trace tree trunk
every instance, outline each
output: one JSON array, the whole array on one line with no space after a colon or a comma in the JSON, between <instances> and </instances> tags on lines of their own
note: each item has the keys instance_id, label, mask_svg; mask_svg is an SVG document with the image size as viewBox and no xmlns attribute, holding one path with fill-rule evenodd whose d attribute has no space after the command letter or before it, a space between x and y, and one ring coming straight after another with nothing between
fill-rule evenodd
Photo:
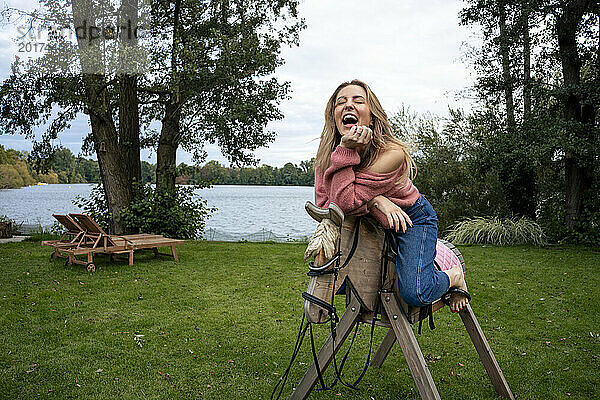
<instances>
[{"instance_id":1,"label":"tree trunk","mask_svg":"<svg viewBox=\"0 0 600 400\"><path fill-rule=\"evenodd\" d=\"M521 140L529 141L527 133L530 128L529 121L531 114L531 62L530 58L531 52L529 25L529 15L528 5L524 3L522 7L524 8L522 17L523 33L523 113L522 128L519 133ZM522 183L517 190L521 190L520 211L522 215L534 220L536 219L537 184L534 164L528 156L520 159L521 163L520 170L522 179Z\"/></svg>"},{"instance_id":2,"label":"tree trunk","mask_svg":"<svg viewBox=\"0 0 600 400\"><path fill-rule=\"evenodd\" d=\"M529 26L529 11L524 8L522 17L523 31L523 120L526 125L531 114L531 65L530 56L531 54ZM526 3L521 7L526 8Z\"/></svg>"},{"instance_id":3,"label":"tree trunk","mask_svg":"<svg viewBox=\"0 0 600 400\"><path fill-rule=\"evenodd\" d=\"M162 125L157 152L157 165L156 172L157 190L167 192L172 192L175 190L176 168L176 152L179 145L180 137L180 125L182 101L180 97L178 72L177 68L179 43L178 42L178 33L180 21L180 14L181 0L176 0L174 8L174 15L172 45L171 64L170 99L169 103L165 107L165 113L162 121Z\"/></svg>"},{"instance_id":4,"label":"tree trunk","mask_svg":"<svg viewBox=\"0 0 600 400\"><path fill-rule=\"evenodd\" d=\"M139 110L137 92L137 61L135 57L135 48L138 42L135 36L135 29L138 24L138 0L123 0L120 9L120 26L129 28L125 31L121 32L120 41L123 49L120 53L121 69L119 73L119 138L130 181L141 183L140 143Z\"/></svg>"},{"instance_id":5,"label":"tree trunk","mask_svg":"<svg viewBox=\"0 0 600 400\"><path fill-rule=\"evenodd\" d=\"M118 140L117 134L109 107L103 111L99 106L89 111L93 139L98 161L100 175L104 189L109 212L111 216L111 223L108 230L112 233L119 234L125 233L125 228L118 217L121 211L129 206L133 198L132 188L130 179ZM102 98L105 103L107 94L105 89L101 89L103 93L98 93L97 88L104 86L105 78L99 75L88 75L84 77L88 99Z\"/></svg>"},{"instance_id":6,"label":"tree trunk","mask_svg":"<svg viewBox=\"0 0 600 400\"><path fill-rule=\"evenodd\" d=\"M92 136L99 166L99 170L111 219L109 232L117 234L125 233L125 228L119 217L120 212L130 206L133 196L131 181L132 171L139 167L139 136L137 140L137 162L132 161L131 153L135 151L135 141L130 137L135 130L135 117L123 116L125 130L128 131L126 140L121 140L116 130L110 100L110 95L107 90L108 85L105 74L105 67L94 52L89 53L91 47L85 36L77 36L80 60L86 95L86 108L89 115L92 132ZM97 12L89 0L73 0L72 6L74 26L96 25ZM129 81L122 88L126 93L130 91L135 82ZM137 111L137 100L134 107Z\"/></svg>"},{"instance_id":7,"label":"tree trunk","mask_svg":"<svg viewBox=\"0 0 600 400\"><path fill-rule=\"evenodd\" d=\"M133 183L135 182L139 183L142 181L141 176L140 145L140 140L139 113L137 91L137 76L126 74L119 78L120 83L119 104L119 133L120 145L129 176L128 180Z\"/></svg>"},{"instance_id":8,"label":"tree trunk","mask_svg":"<svg viewBox=\"0 0 600 400\"><path fill-rule=\"evenodd\" d=\"M500 3L499 16L500 44L500 53L502 68L502 72L507 119L507 128L509 132L514 132L516 129L515 110L514 106L513 89L513 84L512 75L510 69L510 62L508 41L509 41L508 35L506 31L506 12L504 3Z\"/></svg>"},{"instance_id":9,"label":"tree trunk","mask_svg":"<svg viewBox=\"0 0 600 400\"><path fill-rule=\"evenodd\" d=\"M10 221L0 221L0 238L12 238L13 236L12 232L13 232L12 222Z\"/></svg>"},{"instance_id":10,"label":"tree trunk","mask_svg":"<svg viewBox=\"0 0 600 400\"><path fill-rule=\"evenodd\" d=\"M157 152L157 166L156 170L157 184L157 190L168 192L173 192L175 188L176 168L176 153L179 143L180 131L180 120L181 114L180 109L180 105L176 103L174 104L169 103L166 107L165 115L162 121L162 125Z\"/></svg>"},{"instance_id":11,"label":"tree trunk","mask_svg":"<svg viewBox=\"0 0 600 400\"><path fill-rule=\"evenodd\" d=\"M577 49L577 30L584 13L590 4L589 0L573 0L563 8L563 12L556 22L556 27L564 84L570 91L563 106L565 120L578 124L593 123L593 113L588 110L582 110L580 99L576 91L580 84L580 77L582 64ZM565 175L565 225L567 229L572 231L577 229L577 223L581 217L584 195L589 185L589 180L586 163L571 150L566 150L564 159Z\"/></svg>"},{"instance_id":12,"label":"tree trunk","mask_svg":"<svg viewBox=\"0 0 600 400\"><path fill-rule=\"evenodd\" d=\"M506 183L503 187L505 199L513 216L518 217L524 216L535 220L536 184L532 166L528 159L524 159L514 145L522 141L522 130L517 129L515 114L513 77L511 72L509 46L512 37L508 34L506 23L506 6L504 2L499 2L499 18L498 22L500 31L499 56L502 68L502 73L506 111L506 138L505 145L510 153L509 161L499 167L500 178Z\"/></svg>"}]
</instances>

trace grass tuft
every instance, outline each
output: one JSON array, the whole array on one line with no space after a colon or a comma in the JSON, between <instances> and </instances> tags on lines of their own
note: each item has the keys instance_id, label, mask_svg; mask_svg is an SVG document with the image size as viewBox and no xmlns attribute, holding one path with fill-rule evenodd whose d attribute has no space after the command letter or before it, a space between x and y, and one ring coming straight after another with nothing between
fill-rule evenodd
<instances>
[{"instance_id":1,"label":"grass tuft","mask_svg":"<svg viewBox=\"0 0 600 400\"><path fill-rule=\"evenodd\" d=\"M456 244L480 244L509 245L522 245L527 244L531 245L542 246L547 244L544 234L540 226L536 223L526 218L521 218L516 220L510 219L501 219L497 217L476 217L463 220L455 224L450 227L445 239Z\"/></svg>"}]
</instances>

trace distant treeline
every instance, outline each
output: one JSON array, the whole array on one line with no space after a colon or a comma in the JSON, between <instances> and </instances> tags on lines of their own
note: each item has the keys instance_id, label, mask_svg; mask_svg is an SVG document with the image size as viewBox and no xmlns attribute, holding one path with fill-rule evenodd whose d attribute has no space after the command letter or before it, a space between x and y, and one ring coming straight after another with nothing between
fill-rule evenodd
<instances>
[{"instance_id":1,"label":"distant treeline","mask_svg":"<svg viewBox=\"0 0 600 400\"><path fill-rule=\"evenodd\" d=\"M266 185L284 186L282 185L310 186L314 186L314 158L309 161L302 161L298 167L292 163L287 163L281 168L273 167L268 165L252 168L247 167L243 168L231 168L223 166L217 161L211 160L201 167L189 166L182 163L178 167L177 171L178 175L176 182L180 184L195 184L205 182L213 184Z\"/></svg>"},{"instance_id":2,"label":"distant treeline","mask_svg":"<svg viewBox=\"0 0 600 400\"><path fill-rule=\"evenodd\" d=\"M52 158L41 163L31 160L27 152L7 149L0 145L0 189L13 188L37 184L38 182L49 183L100 183L100 178L98 162L82 157L76 157L69 149L61 147L56 150ZM285 185L312 186L314 182L314 159L307 161L302 161L299 167L289 162L281 168L264 165L254 168L228 168L215 161L209 161L203 166L192 166L181 163L177 168L177 184L200 184L204 183L219 184L264 185ZM142 160L142 181L149 183L155 183L156 166Z\"/></svg>"},{"instance_id":3,"label":"distant treeline","mask_svg":"<svg viewBox=\"0 0 600 400\"><path fill-rule=\"evenodd\" d=\"M39 182L46 183L76 183L99 182L98 162L80 157L75 157L70 150L63 148L57 149L52 160L48 160L48 168L41 168L29 159L28 153L11 149L6 149L0 144L0 189L12 188L33 185Z\"/></svg>"}]
</instances>

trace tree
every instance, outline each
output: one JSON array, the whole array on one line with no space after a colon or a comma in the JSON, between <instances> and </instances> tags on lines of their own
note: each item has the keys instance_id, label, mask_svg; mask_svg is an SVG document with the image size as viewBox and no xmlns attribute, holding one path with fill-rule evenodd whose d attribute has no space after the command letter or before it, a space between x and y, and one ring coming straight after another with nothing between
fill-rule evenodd
<instances>
[{"instance_id":1,"label":"tree","mask_svg":"<svg viewBox=\"0 0 600 400\"><path fill-rule=\"evenodd\" d=\"M60 147L54 151L52 158L50 162L50 168L59 175L59 183L76 183L72 181L74 181L76 174L76 164L75 157L69 149L62 147Z\"/></svg>"},{"instance_id":2,"label":"tree","mask_svg":"<svg viewBox=\"0 0 600 400\"><path fill-rule=\"evenodd\" d=\"M142 161L141 164L142 182L147 183L155 183L155 174L156 166L153 164L151 164L146 161Z\"/></svg>"},{"instance_id":3,"label":"tree","mask_svg":"<svg viewBox=\"0 0 600 400\"><path fill-rule=\"evenodd\" d=\"M314 171L315 157L310 160L301 161L300 166L301 171L301 175L299 184L306 186L314 186L314 181L315 175Z\"/></svg>"},{"instance_id":4,"label":"tree","mask_svg":"<svg viewBox=\"0 0 600 400\"><path fill-rule=\"evenodd\" d=\"M156 50L152 55L152 64L166 72L148 77L147 97L143 102L162 123L157 150L157 184L166 191L174 187L176 150L180 145L196 154L197 161L203 161L203 143L218 143L224 155L234 164L255 164L254 158L246 151L256 149L274 140L275 134L264 130L268 121L282 117L276 106L288 93L289 85L268 77L283 62L279 56L281 45L297 45L299 32L304 26L297 14L297 1L224 1L200 2L194 0L156 1L152 7L152 24L151 37L156 38Z\"/></svg>"},{"instance_id":5,"label":"tree","mask_svg":"<svg viewBox=\"0 0 600 400\"><path fill-rule=\"evenodd\" d=\"M41 142L34 142L33 153L34 157L49 159L55 149L51 145L51 141L61 132L70 126L70 122L80 113L88 114L91 132L86 139L87 148L95 150L109 213L112 215L110 228L111 232L122 233L124 228L118 217L122 210L127 208L135 196L133 183L141 180L139 161L139 126L128 122L136 119L137 108L129 95L133 82L126 79L130 72L127 66L115 66L114 59L125 59L127 46L123 46L124 35L116 36L111 29L137 12L136 4L128 3L117 9L104 0L74 0L70 3L59 0L43 0L42 4L44 12L23 13L16 10L4 11L25 18L33 33L37 28L46 27L48 34L47 52L41 57L24 63L17 58L13 64L11 76L2 84L0 100L0 124L6 133L20 133L32 139L35 127L50 121ZM75 32L76 45L69 40L68 33L61 29L66 26ZM48 165L40 164L41 170L47 169ZM104 34L105 41L101 41L100 33ZM59 113L53 115L58 107Z\"/></svg>"},{"instance_id":6,"label":"tree","mask_svg":"<svg viewBox=\"0 0 600 400\"><path fill-rule=\"evenodd\" d=\"M100 177L98 163L97 161L92 160L79 156L76 160L76 169L78 173L84 178L84 182L91 183L100 183Z\"/></svg>"},{"instance_id":7,"label":"tree","mask_svg":"<svg viewBox=\"0 0 600 400\"><path fill-rule=\"evenodd\" d=\"M495 166L500 179L506 183L503 193L512 215L535 218L537 196L534 163L526 145L529 141L527 125L530 112L530 102L529 91L522 89L526 80L529 86L529 61L530 53L529 24L532 2L504 0L491 1L483 0L470 1L468 7L461 11L461 23L468 25L478 25L482 27L483 46L472 54L472 59L478 73L478 78L474 88L482 107L492 113L501 116L502 121L487 141L479 143L489 149L485 151L488 157L486 164ZM523 114L518 116L518 104L523 104ZM522 94L522 99L516 99L517 88Z\"/></svg>"},{"instance_id":8,"label":"tree","mask_svg":"<svg viewBox=\"0 0 600 400\"><path fill-rule=\"evenodd\" d=\"M566 91L563 102L564 121L572 136L578 143L574 146L569 142L564 150L565 184L566 188L565 209L565 223L568 229L574 230L582 214L584 194L590 189L595 165L593 156L588 149L583 149L579 146L582 141L592 144L597 141L598 134L596 116L599 107L600 49L598 42L600 34L596 38L596 51L592 51L587 61L581 57L578 41L582 26L585 33L584 14L594 12L596 19L600 16L597 2L586 0L572 0L561 7L559 16L555 19L555 28L558 41L560 62L562 67L563 83ZM591 82L594 92L590 93L582 83L582 69L584 61L588 62L595 72Z\"/></svg>"},{"instance_id":9,"label":"tree","mask_svg":"<svg viewBox=\"0 0 600 400\"><path fill-rule=\"evenodd\" d=\"M297 184L298 178L300 174L300 170L292 163L288 162L283 167L281 170L281 174L284 185L292 185Z\"/></svg>"},{"instance_id":10,"label":"tree","mask_svg":"<svg viewBox=\"0 0 600 400\"><path fill-rule=\"evenodd\" d=\"M497 215L507 213L507 208L502 193L502 186L494 169L480 170L477 162L473 162L473 158L477 158L471 145L473 132L481 126L478 121L458 110L449 110L448 118L442 118L430 113L415 113L407 107L401 107L399 111L391 116L390 120L394 133L404 141L410 144L412 156L417 166L417 174L414 182L416 186L432 203L437 213L440 236L453 223L463 218L481 215ZM483 129L487 133L490 129Z\"/></svg>"},{"instance_id":11,"label":"tree","mask_svg":"<svg viewBox=\"0 0 600 400\"><path fill-rule=\"evenodd\" d=\"M217 161L211 160L204 165L200 170L200 176L202 180L215 184L224 184L228 183L229 178L229 174L226 168Z\"/></svg>"},{"instance_id":12,"label":"tree","mask_svg":"<svg viewBox=\"0 0 600 400\"><path fill-rule=\"evenodd\" d=\"M200 161L203 155L202 145L206 142L219 144L223 153L236 163L252 163L253 157L246 152L273 141L274 133L265 131L266 122L282 117L276 105L287 95L289 85L268 77L283 61L280 56L280 46L297 44L299 31L305 26L297 14L297 1L222 1L162 0L146 4L125 0L116 5L105 0L73 0L70 8L67 0L43 0L44 13L25 13L7 9L5 13L23 17L31 25L60 27L70 26L76 37L77 46L58 30L49 35L47 50L43 57L24 63L17 58L13 64L11 76L4 82L0 91L0 128L6 133L21 133L32 139L35 127L49 122L42 141L34 144L33 155L47 159L54 150L50 143L80 113L88 114L91 130L85 141L86 149L96 152L107 205L111 217L110 231L119 233L125 230L118 217L131 203L135 195L133 182L141 182L140 145L146 143L157 147L157 182L160 190L172 193L175 182L175 154L180 145L196 154ZM161 132L156 136L149 124L156 119L162 122ZM138 29L147 33L138 38ZM57 107L60 111L57 116L52 115Z\"/></svg>"},{"instance_id":13,"label":"tree","mask_svg":"<svg viewBox=\"0 0 600 400\"><path fill-rule=\"evenodd\" d=\"M555 2L544 0L515 1L511 0L472 0L461 13L462 23L482 26L483 45L474 52L473 60L478 74L475 90L482 110L478 111L482 115L500 115L503 129L496 130L488 135L476 135L480 165L484 168L494 165L509 165L513 168L499 168L499 176L514 194L506 193L511 210L535 210L535 215L547 220L561 214L560 236L594 227L596 210L600 210L600 204L593 192L598 183L594 172L599 164L597 112L600 106L599 63L600 20L597 1L577 0ZM514 107L515 128L512 127L511 107ZM555 184L558 179L563 181L562 187ZM489 126L489 121L480 120L481 124ZM584 203L588 210L584 219ZM535 199L532 207L528 199Z\"/></svg>"}]
</instances>

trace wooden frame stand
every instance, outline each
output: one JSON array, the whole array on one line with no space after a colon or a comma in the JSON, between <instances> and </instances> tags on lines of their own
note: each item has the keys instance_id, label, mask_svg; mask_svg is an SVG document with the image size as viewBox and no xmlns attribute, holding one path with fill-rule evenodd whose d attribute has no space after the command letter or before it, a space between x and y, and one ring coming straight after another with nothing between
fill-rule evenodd
<instances>
[{"instance_id":1,"label":"wooden frame stand","mask_svg":"<svg viewBox=\"0 0 600 400\"><path fill-rule=\"evenodd\" d=\"M383 341L371 361L370 366L380 368L395 342L399 343L421 397L423 400L441 399L404 309L402 303L392 291L380 294L382 309L382 325L389 329ZM474 314L469 304L459 314L498 395L505 398L514 400L514 397ZM326 369L334 357L333 349L337 353L355 325L360 322L360 315L363 310L358 297L352 293L337 327L335 345L331 335L317 354L318 363L322 371ZM291 395L289 400L303 400L307 398L317 382L318 378L316 367L313 362Z\"/></svg>"}]
</instances>

